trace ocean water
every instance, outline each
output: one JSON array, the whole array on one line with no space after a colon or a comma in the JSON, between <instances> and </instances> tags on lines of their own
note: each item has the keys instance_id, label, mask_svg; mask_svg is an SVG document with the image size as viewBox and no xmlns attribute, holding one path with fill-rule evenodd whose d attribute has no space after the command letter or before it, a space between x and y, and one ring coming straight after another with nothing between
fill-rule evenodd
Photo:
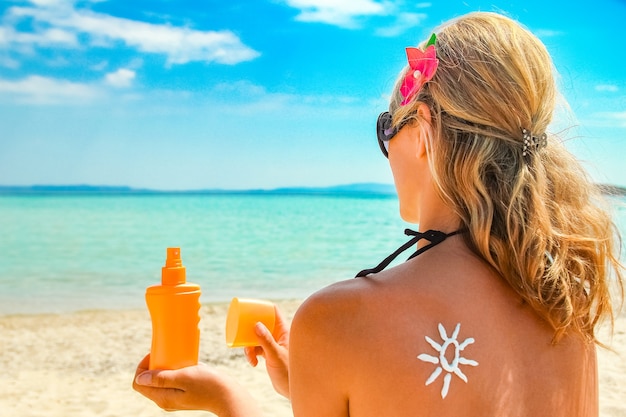
<instances>
[{"instance_id":1,"label":"ocean water","mask_svg":"<svg viewBox=\"0 0 626 417\"><path fill-rule=\"evenodd\" d=\"M361 269L374 266L407 239L402 232L407 225L399 218L397 198L390 196L230 195L50 195L0 196L0 314L63 312L91 309L144 308L144 293L147 286L159 283L167 247L180 247L182 259L187 271L187 280L201 285L203 302L228 301L235 296L277 299L302 298L332 282L353 277Z\"/></svg>"},{"instance_id":2,"label":"ocean water","mask_svg":"<svg viewBox=\"0 0 626 417\"><path fill-rule=\"evenodd\" d=\"M302 298L335 281L352 278L361 269L372 267L407 240L402 231L409 226L399 218L397 198L390 196L235 195L166 195L37 195L0 197L0 314L58 313L89 309L145 308L144 295L147 286L159 283L167 247L180 247L183 263L187 269L187 279L202 286L201 302L228 301L234 296L276 299ZM620 230L626 237L626 211L616 203L615 210ZM399 258L398 263L407 258L408 253Z\"/></svg>"}]
</instances>

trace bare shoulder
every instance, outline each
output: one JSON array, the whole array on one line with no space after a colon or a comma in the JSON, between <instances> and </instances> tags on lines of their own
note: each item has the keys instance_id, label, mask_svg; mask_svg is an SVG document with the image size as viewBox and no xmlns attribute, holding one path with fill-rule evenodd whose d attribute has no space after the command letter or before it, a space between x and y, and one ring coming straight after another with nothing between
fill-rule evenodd
<instances>
[{"instance_id":1,"label":"bare shoulder","mask_svg":"<svg viewBox=\"0 0 626 417\"><path fill-rule=\"evenodd\" d=\"M306 375L329 387L323 395L341 392L340 404L350 403L350 416L394 415L398 416L455 415L581 415L580 409L593 416L595 355L592 348L574 339L567 339L556 346L552 344L552 331L488 265L469 251L458 239L451 239L414 259L378 274L337 283L323 289L306 300L297 312L292 325L292 351L296 367L310 366L311 357L317 358L312 372ZM507 406L503 409L501 398L507 398ZM582 398L576 405L569 398Z\"/></svg>"},{"instance_id":2,"label":"bare shoulder","mask_svg":"<svg viewBox=\"0 0 626 417\"><path fill-rule=\"evenodd\" d=\"M368 293L372 291L368 282L364 280L354 279L335 283L318 291L306 299L298 309L293 319L291 331L296 336L303 334L313 334L317 332L323 333L326 341L330 343L334 339L327 337L334 334L345 334L350 331L352 322L351 318L359 317L362 312L363 307L367 302Z\"/></svg>"},{"instance_id":3,"label":"bare shoulder","mask_svg":"<svg viewBox=\"0 0 626 417\"><path fill-rule=\"evenodd\" d=\"M296 313L292 322L289 343L289 368L290 394L294 415L301 417L324 415L330 417L342 417L350 415L349 408L350 397L349 392L352 378L350 356L356 346L353 328L349 323L348 317L358 317L361 301L359 295L363 290L360 283L355 280L338 283L325 288L305 300Z\"/></svg>"},{"instance_id":4,"label":"bare shoulder","mask_svg":"<svg viewBox=\"0 0 626 417\"><path fill-rule=\"evenodd\" d=\"M304 301L299 308L296 315L310 314L313 312L320 314L327 313L331 313L337 308L354 308L354 303L358 304L359 299L368 291L368 286L366 280L354 279L340 281L318 290L306 299Z\"/></svg>"}]
</instances>

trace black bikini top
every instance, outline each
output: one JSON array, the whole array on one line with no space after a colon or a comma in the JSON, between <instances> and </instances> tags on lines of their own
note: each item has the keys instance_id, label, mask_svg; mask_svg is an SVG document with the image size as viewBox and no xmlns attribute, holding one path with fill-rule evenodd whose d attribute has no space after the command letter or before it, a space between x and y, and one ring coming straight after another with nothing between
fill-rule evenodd
<instances>
[{"instance_id":1,"label":"black bikini top","mask_svg":"<svg viewBox=\"0 0 626 417\"><path fill-rule=\"evenodd\" d=\"M398 256L424 238L429 241L429 244L419 249L410 256L407 261L415 257L442 242L449 237L463 232L466 229L460 229L447 234L436 230L429 230L423 233L418 232L410 229L405 229L404 234L413 237L394 252L373 268L360 271L355 277L356 278L368 276L368 274L377 273L383 270Z\"/></svg>"}]
</instances>

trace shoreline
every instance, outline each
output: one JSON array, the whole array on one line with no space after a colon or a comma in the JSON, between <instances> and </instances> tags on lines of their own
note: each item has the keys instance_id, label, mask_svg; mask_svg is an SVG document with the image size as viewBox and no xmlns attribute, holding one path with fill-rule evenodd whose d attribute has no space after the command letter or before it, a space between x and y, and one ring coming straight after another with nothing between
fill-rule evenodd
<instances>
[{"instance_id":1,"label":"shoreline","mask_svg":"<svg viewBox=\"0 0 626 417\"><path fill-rule=\"evenodd\" d=\"M110 307L82 308L54 311L17 312L0 312L0 322L6 318L14 318L58 316L68 316L86 314L96 314L100 313L104 314L117 313L145 313L150 321L148 309L145 303L141 306L130 306ZM290 309L295 305L301 304L305 298L293 298L277 299L258 297L253 297L269 301L281 306L286 306ZM218 300L216 301L201 301L201 314L205 309L210 311L213 307L218 308L223 307L227 310L230 300ZM254 298L252 297L242 297L240 298Z\"/></svg>"},{"instance_id":2,"label":"shoreline","mask_svg":"<svg viewBox=\"0 0 626 417\"><path fill-rule=\"evenodd\" d=\"M148 309L126 310L85 310L67 313L0 315L0 365L4 371L0 376L0 408L3 416L27 417L45 415L55 417L79 416L83 417L131 415L142 417L171 415L134 391L131 385L136 366L149 350L151 338L151 325ZM200 327L201 331L200 360L234 377L251 392L267 416L287 417L292 415L289 402L274 392L263 364L254 369L246 362L241 349L227 349L224 339L225 318L229 303L221 302L202 303ZM601 416L626 417L626 405L623 400L626 396L626 311L616 317L613 338L608 340L606 325L599 330L602 339L614 351L598 348L599 383ZM290 321L302 300L273 300ZM207 416L206 412L186 411L172 415Z\"/></svg>"}]
</instances>

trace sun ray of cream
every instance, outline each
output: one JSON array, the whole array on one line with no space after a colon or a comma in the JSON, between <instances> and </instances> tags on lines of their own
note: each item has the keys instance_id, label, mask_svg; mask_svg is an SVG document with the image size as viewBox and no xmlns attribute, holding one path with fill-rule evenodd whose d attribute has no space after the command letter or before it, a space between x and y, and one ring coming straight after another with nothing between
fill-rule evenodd
<instances>
[{"instance_id":1,"label":"sun ray of cream","mask_svg":"<svg viewBox=\"0 0 626 417\"><path fill-rule=\"evenodd\" d=\"M436 350L439 351L441 350L442 346L429 337L427 336L425 336L426 341Z\"/></svg>"},{"instance_id":2,"label":"sun ray of cream","mask_svg":"<svg viewBox=\"0 0 626 417\"><path fill-rule=\"evenodd\" d=\"M444 342L448 339L447 334L445 329L441 323L438 324L438 329L441 337Z\"/></svg>"},{"instance_id":3,"label":"sun ray of cream","mask_svg":"<svg viewBox=\"0 0 626 417\"><path fill-rule=\"evenodd\" d=\"M443 386L441 392L442 399L446 397L448 393L449 388L451 379L451 374L449 373L444 376L444 381Z\"/></svg>"},{"instance_id":4,"label":"sun ray of cream","mask_svg":"<svg viewBox=\"0 0 626 417\"><path fill-rule=\"evenodd\" d=\"M467 384L468 380L465 374L457 367L453 372L461 379L465 382L466 382ZM449 373L448 375L450 375Z\"/></svg>"},{"instance_id":5,"label":"sun ray of cream","mask_svg":"<svg viewBox=\"0 0 626 417\"><path fill-rule=\"evenodd\" d=\"M460 329L460 323L458 323L457 326L456 326L452 336L449 338L456 340L458 336Z\"/></svg>"},{"instance_id":6,"label":"sun ray of cream","mask_svg":"<svg viewBox=\"0 0 626 417\"><path fill-rule=\"evenodd\" d=\"M459 349L460 351L464 350L466 346L473 343L476 341L472 338L469 338L464 341L464 342L459 345Z\"/></svg>"},{"instance_id":7,"label":"sun ray of cream","mask_svg":"<svg viewBox=\"0 0 626 417\"><path fill-rule=\"evenodd\" d=\"M437 367L430 376L427 380L425 385L429 385L430 384L442 373L442 369L441 367Z\"/></svg>"},{"instance_id":8,"label":"sun ray of cream","mask_svg":"<svg viewBox=\"0 0 626 417\"><path fill-rule=\"evenodd\" d=\"M438 364L439 362L439 358L426 354L420 354L417 358L423 361L428 362L435 364Z\"/></svg>"},{"instance_id":9,"label":"sun ray of cream","mask_svg":"<svg viewBox=\"0 0 626 417\"><path fill-rule=\"evenodd\" d=\"M479 363L474 360L472 360L464 358L460 357L462 358L459 358L459 363L464 365L477 366L478 364Z\"/></svg>"}]
</instances>

